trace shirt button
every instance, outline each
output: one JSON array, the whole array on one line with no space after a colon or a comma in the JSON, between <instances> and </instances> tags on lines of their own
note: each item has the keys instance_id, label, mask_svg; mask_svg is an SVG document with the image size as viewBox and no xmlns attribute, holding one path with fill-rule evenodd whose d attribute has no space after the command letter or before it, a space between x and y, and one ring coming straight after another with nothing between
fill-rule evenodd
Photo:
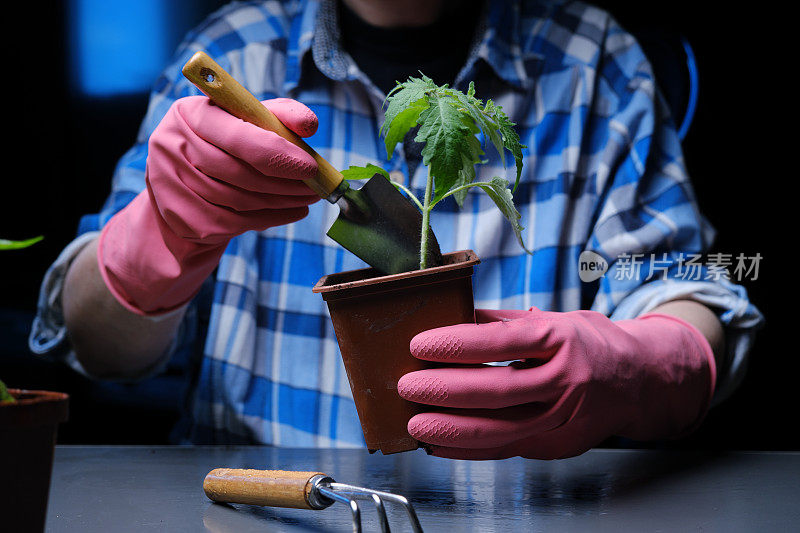
<instances>
[{"instance_id":1,"label":"shirt button","mask_svg":"<svg viewBox=\"0 0 800 533\"><path fill-rule=\"evenodd\" d=\"M405 176L402 172L398 170L394 170L394 171L389 172L389 177L391 181L396 183L403 184L404 184L405 180Z\"/></svg>"}]
</instances>

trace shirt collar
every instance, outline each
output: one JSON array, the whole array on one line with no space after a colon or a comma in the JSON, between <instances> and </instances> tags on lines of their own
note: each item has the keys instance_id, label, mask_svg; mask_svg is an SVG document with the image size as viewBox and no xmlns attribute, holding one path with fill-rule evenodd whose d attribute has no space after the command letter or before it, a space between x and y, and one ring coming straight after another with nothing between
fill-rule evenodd
<instances>
[{"instance_id":1,"label":"shirt collar","mask_svg":"<svg viewBox=\"0 0 800 533\"><path fill-rule=\"evenodd\" d=\"M480 60L490 67L496 76L517 88L523 89L531 87L531 80L525 65L522 48L520 1L489 0L487 7L479 25L479 38L474 45L464 72L468 71L472 61Z\"/></svg>"},{"instance_id":2,"label":"shirt collar","mask_svg":"<svg viewBox=\"0 0 800 533\"><path fill-rule=\"evenodd\" d=\"M284 88L288 94L300 85L304 69L311 63L304 60L305 56L311 52L314 66L327 77L335 81L358 79L360 72L350 56L341 48L336 0L302 0L300 15L294 19L291 28L287 52L287 68ZM525 69L520 32L520 9L519 0L489 0L478 25L478 35L459 78L473 71L475 63L480 60L486 63L497 77L518 88L530 88L530 79Z\"/></svg>"}]
</instances>

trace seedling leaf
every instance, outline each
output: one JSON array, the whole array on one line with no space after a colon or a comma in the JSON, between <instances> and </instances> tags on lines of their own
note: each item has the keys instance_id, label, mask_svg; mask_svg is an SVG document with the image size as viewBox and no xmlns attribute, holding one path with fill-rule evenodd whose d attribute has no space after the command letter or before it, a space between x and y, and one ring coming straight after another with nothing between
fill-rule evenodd
<instances>
[{"instance_id":1,"label":"seedling leaf","mask_svg":"<svg viewBox=\"0 0 800 533\"><path fill-rule=\"evenodd\" d=\"M470 118L459 110L456 99L446 96L430 96L430 107L423 111L419 118L420 128L414 140L426 144L421 153L423 157L423 164L429 167L429 171L434 180L434 202L455 187L462 185L461 181L470 175L474 176L474 165L480 162L480 157L483 153L475 136L479 129ZM459 172L467 167L473 167L471 172Z\"/></svg>"},{"instance_id":2,"label":"seedling leaf","mask_svg":"<svg viewBox=\"0 0 800 533\"><path fill-rule=\"evenodd\" d=\"M480 128L484 135L484 137L490 141L499 155L503 166L505 166L505 155L502 137L499 132L498 125L493 121L493 117L487 114L481 109L483 105L482 101L474 97L474 82L470 82L468 92L465 94L459 91L451 90L452 94L459 102L470 116Z\"/></svg>"},{"instance_id":3,"label":"seedling leaf","mask_svg":"<svg viewBox=\"0 0 800 533\"><path fill-rule=\"evenodd\" d=\"M513 203L512 191L507 180L497 177L487 182L473 182L476 178L475 164L483 163L484 151L476 135L482 132L485 140L492 144L505 167L505 149L515 158L516 174L513 191L518 187L522 170L522 145L511 121L500 106L488 99L485 104L475 96L475 83L470 83L466 93L450 88L446 85L438 86L423 74L421 78L410 77L406 82L400 83L387 95L385 117L381 132L384 136L388 157L392 156L395 147L415 126L420 126L413 140L425 144L422 150L423 164L428 166L428 179L423 200L419 202L406 188L400 186L421 208L423 216L420 257L420 268L425 268L427 236L430 212L438 202L451 195L461 207L470 187L479 187L489 195L510 223L522 248L531 253L524 245L521 235L523 229L519 222L521 218Z\"/></svg>"},{"instance_id":4,"label":"seedling leaf","mask_svg":"<svg viewBox=\"0 0 800 533\"><path fill-rule=\"evenodd\" d=\"M520 143L520 139L514 127L516 124L512 122L503 111L501 106L496 105L493 101L489 100L486 105L486 113L490 114L496 122L505 148L509 150L513 155L515 159L516 171L516 176L513 191L516 191L522 172L523 160L522 149L527 147Z\"/></svg>"},{"instance_id":5,"label":"seedling leaf","mask_svg":"<svg viewBox=\"0 0 800 533\"><path fill-rule=\"evenodd\" d=\"M345 180L349 181L354 180L371 179L377 172L388 179L393 186L407 195L409 199L413 201L421 211L423 206L409 189L403 185L392 181L388 172L382 168L369 163L365 167L352 166L341 172Z\"/></svg>"},{"instance_id":6,"label":"seedling leaf","mask_svg":"<svg viewBox=\"0 0 800 533\"><path fill-rule=\"evenodd\" d=\"M511 224L520 245L527 253L534 253L524 245L521 233L525 228L518 223L522 216L517 210L513 202L513 194L509 187L509 181L499 177L495 177L488 182L475 182L455 189L445 195L442 199L452 195L455 196L462 193L466 193L469 188L480 187L492 199L503 215Z\"/></svg>"},{"instance_id":7,"label":"seedling leaf","mask_svg":"<svg viewBox=\"0 0 800 533\"><path fill-rule=\"evenodd\" d=\"M394 149L398 142L402 141L406 134L417 125L420 114L429 107L427 100L423 98L413 103L409 107L398 114L389 124L385 132L385 142L388 158L391 159Z\"/></svg>"},{"instance_id":8,"label":"seedling leaf","mask_svg":"<svg viewBox=\"0 0 800 533\"><path fill-rule=\"evenodd\" d=\"M388 172L382 168L369 163L365 167L351 166L347 169L341 172L345 180L349 181L354 180L370 179L378 172L388 179L390 179Z\"/></svg>"},{"instance_id":9,"label":"seedling leaf","mask_svg":"<svg viewBox=\"0 0 800 533\"><path fill-rule=\"evenodd\" d=\"M508 181L502 178L494 177L489 183L483 182L474 184L481 187L494 202L511 225L520 246L528 253L534 253L530 250L528 250L523 241L522 234L524 227L520 225L521 214L517 210L513 202L513 194Z\"/></svg>"},{"instance_id":10,"label":"seedling leaf","mask_svg":"<svg viewBox=\"0 0 800 533\"><path fill-rule=\"evenodd\" d=\"M42 236L38 236L33 238L25 240L17 241L2 239L0 239L0 250L10 250L26 248L33 245L40 241L45 237Z\"/></svg>"},{"instance_id":11,"label":"seedling leaf","mask_svg":"<svg viewBox=\"0 0 800 533\"><path fill-rule=\"evenodd\" d=\"M429 92L438 88L431 79L423 75L422 78L411 77L404 83L399 83L387 96L385 104L388 104L385 113L385 120L380 133L385 136L385 140L388 158L391 159L396 145L410 129L416 126L419 115L428 105L426 97Z\"/></svg>"}]
</instances>

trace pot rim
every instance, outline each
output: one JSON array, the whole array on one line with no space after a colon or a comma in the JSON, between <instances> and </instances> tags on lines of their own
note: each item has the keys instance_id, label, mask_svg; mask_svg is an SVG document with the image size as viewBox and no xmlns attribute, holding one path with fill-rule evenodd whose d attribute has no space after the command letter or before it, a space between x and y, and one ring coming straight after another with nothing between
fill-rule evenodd
<instances>
[{"instance_id":1,"label":"pot rim","mask_svg":"<svg viewBox=\"0 0 800 533\"><path fill-rule=\"evenodd\" d=\"M56 425L67 420L68 414L69 395L61 392L38 390L14 389L8 388L9 393L15 397L15 402L0 405L0 431L5 431ZM17 398L21 395L30 396L23 398Z\"/></svg>"},{"instance_id":2,"label":"pot rim","mask_svg":"<svg viewBox=\"0 0 800 533\"><path fill-rule=\"evenodd\" d=\"M6 407L21 406L53 401L61 401L68 400L69 395L65 393L53 391L20 389L8 388L8 392L16 401L12 403L0 404L0 408ZM26 395L32 397L18 398L17 395Z\"/></svg>"},{"instance_id":3,"label":"pot rim","mask_svg":"<svg viewBox=\"0 0 800 533\"><path fill-rule=\"evenodd\" d=\"M319 293L323 295L333 292L370 286L390 284L406 280L411 280L475 266L481 261L473 250L462 250L443 255L447 258L457 258L458 254L463 254L464 260L425 269L380 276L373 276L332 284L328 284L332 277L346 274L350 277L356 277L360 274L378 273L374 268L367 268L330 274L322 277L311 290L315 293Z\"/></svg>"}]
</instances>

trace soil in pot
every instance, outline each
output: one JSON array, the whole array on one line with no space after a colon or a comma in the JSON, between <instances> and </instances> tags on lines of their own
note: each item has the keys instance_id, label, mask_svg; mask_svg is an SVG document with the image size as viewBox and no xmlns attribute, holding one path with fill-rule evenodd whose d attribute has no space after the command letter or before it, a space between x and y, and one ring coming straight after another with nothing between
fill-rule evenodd
<instances>
[{"instance_id":1,"label":"soil in pot","mask_svg":"<svg viewBox=\"0 0 800 533\"><path fill-rule=\"evenodd\" d=\"M68 396L62 393L46 391L33 391L9 389L10 394L17 400L13 403L0 405L0 476L3 480L3 496L0 500L0 528L4 531L40 531L44 530L57 425L67 419L68 407Z\"/></svg>"},{"instance_id":2,"label":"soil in pot","mask_svg":"<svg viewBox=\"0 0 800 533\"><path fill-rule=\"evenodd\" d=\"M405 373L436 366L432 363L419 360L411 356L409 346L411 339L420 332L438 327L475 321L472 282L473 267L480 261L471 249L444 255L443 266L382 277L372 268L334 274L323 277L312 290L320 293L328 306L367 446L371 454L378 450L387 454L417 449L420 445L407 431L407 421L424 407L402 399L397 392L397 382Z\"/></svg>"}]
</instances>

